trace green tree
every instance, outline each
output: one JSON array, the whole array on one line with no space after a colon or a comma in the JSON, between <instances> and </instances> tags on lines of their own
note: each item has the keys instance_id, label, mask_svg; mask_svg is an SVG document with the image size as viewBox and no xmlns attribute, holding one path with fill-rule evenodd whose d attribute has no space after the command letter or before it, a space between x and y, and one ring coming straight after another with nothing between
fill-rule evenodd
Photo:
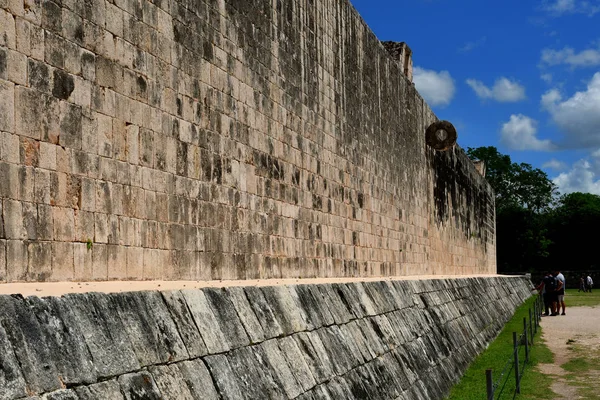
<instances>
[{"instance_id":1,"label":"green tree","mask_svg":"<svg viewBox=\"0 0 600 400\"><path fill-rule=\"evenodd\" d=\"M499 152L496 147L488 146L489 147L469 148L466 153L472 158L484 161L486 165L486 178L494 190L496 197L496 210L500 211L505 208L520 207L537 213L545 210L552 205L558 194L556 185L550 180L545 172L526 163L513 163L510 157Z\"/></svg>"},{"instance_id":2,"label":"green tree","mask_svg":"<svg viewBox=\"0 0 600 400\"><path fill-rule=\"evenodd\" d=\"M598 245L596 232L600 223L600 196L593 194L576 192L567 194L561 197L556 208L549 215L548 221L549 235L552 242L549 250L552 255L551 260L552 268L572 270L587 269L598 264L598 257L595 250Z\"/></svg>"},{"instance_id":3,"label":"green tree","mask_svg":"<svg viewBox=\"0 0 600 400\"><path fill-rule=\"evenodd\" d=\"M467 153L471 158L482 160L486 165L486 178L495 192L496 214L497 263L499 272L535 270L546 264L551 242L548 236L547 221L547 214L555 203L558 193L556 185L550 180L545 172L526 163L513 163L510 156L500 153L496 147L490 147L468 148Z\"/></svg>"}]
</instances>

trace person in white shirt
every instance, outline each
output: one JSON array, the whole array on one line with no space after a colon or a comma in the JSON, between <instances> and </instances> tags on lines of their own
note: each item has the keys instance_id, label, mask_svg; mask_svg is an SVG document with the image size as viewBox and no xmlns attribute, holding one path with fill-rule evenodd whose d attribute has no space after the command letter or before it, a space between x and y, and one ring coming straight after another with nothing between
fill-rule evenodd
<instances>
[{"instance_id":1,"label":"person in white shirt","mask_svg":"<svg viewBox=\"0 0 600 400\"><path fill-rule=\"evenodd\" d=\"M592 277L588 275L587 277L586 284L587 291L591 293L592 292L593 282Z\"/></svg>"}]
</instances>

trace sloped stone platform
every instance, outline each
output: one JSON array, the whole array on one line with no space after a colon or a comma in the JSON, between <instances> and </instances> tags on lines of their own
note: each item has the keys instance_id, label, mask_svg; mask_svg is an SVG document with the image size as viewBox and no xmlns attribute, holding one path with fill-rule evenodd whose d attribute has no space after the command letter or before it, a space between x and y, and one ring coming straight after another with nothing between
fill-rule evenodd
<instances>
[{"instance_id":1,"label":"sloped stone platform","mask_svg":"<svg viewBox=\"0 0 600 400\"><path fill-rule=\"evenodd\" d=\"M442 399L472 360L496 335L515 310L531 293L528 279L517 277L494 277L271 286L256 286L106 294L92 293L47 297L0 296L0 399L36 398L47 399L261 399L265 398L334 399L348 398L365 399Z\"/></svg>"}]
</instances>

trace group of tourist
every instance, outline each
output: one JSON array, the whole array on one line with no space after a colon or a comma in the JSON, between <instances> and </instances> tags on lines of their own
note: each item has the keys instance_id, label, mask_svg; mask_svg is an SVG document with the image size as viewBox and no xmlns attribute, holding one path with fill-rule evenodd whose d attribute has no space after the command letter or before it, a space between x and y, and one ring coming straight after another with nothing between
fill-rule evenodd
<instances>
[{"instance_id":1,"label":"group of tourist","mask_svg":"<svg viewBox=\"0 0 600 400\"><path fill-rule=\"evenodd\" d=\"M584 291L582 292L587 292L591 293L592 292L593 282L592 277L588 275L587 277L581 276L580 281L579 289L578 292Z\"/></svg>"},{"instance_id":2,"label":"group of tourist","mask_svg":"<svg viewBox=\"0 0 600 400\"><path fill-rule=\"evenodd\" d=\"M566 315L566 308L564 300L565 289L566 283L564 275L558 271L551 272L547 272L540 283L536 288L541 293L543 297L545 311L541 316L549 316ZM562 314L560 312L562 307Z\"/></svg>"}]
</instances>

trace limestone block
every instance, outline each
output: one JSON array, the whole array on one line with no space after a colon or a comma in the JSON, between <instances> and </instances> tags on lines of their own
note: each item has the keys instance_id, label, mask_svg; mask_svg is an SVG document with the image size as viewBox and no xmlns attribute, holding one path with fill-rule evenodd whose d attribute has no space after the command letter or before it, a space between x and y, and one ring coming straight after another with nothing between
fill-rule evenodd
<instances>
[{"instance_id":1,"label":"limestone block","mask_svg":"<svg viewBox=\"0 0 600 400\"><path fill-rule=\"evenodd\" d=\"M210 307L205 295L203 291L197 290L184 290L182 293L190 311L205 343L209 354L218 353L228 351L231 347L220 327L218 321Z\"/></svg>"},{"instance_id":2,"label":"limestone block","mask_svg":"<svg viewBox=\"0 0 600 400\"><path fill-rule=\"evenodd\" d=\"M21 53L27 56L31 56L31 43L30 22L27 21L19 17L15 17L16 41L16 49Z\"/></svg>"},{"instance_id":3,"label":"limestone block","mask_svg":"<svg viewBox=\"0 0 600 400\"><path fill-rule=\"evenodd\" d=\"M19 195L19 199L28 202L35 202L34 194L35 195L35 180L34 168L26 166L18 166L18 177L19 189L18 187Z\"/></svg>"},{"instance_id":4,"label":"limestone block","mask_svg":"<svg viewBox=\"0 0 600 400\"><path fill-rule=\"evenodd\" d=\"M228 357L233 370L237 372L238 381L243 382L250 394L256 392L265 394L271 398L285 398L285 392L283 386L278 380L267 361L267 357L262 346L252 346L238 349L229 353Z\"/></svg>"},{"instance_id":5,"label":"limestone block","mask_svg":"<svg viewBox=\"0 0 600 400\"><path fill-rule=\"evenodd\" d=\"M5 237L9 239L25 239L27 236L27 232L24 225L23 216L23 210L22 203L16 200L4 199L3 202L3 216Z\"/></svg>"},{"instance_id":6,"label":"limestone block","mask_svg":"<svg viewBox=\"0 0 600 400\"><path fill-rule=\"evenodd\" d=\"M87 386L80 386L75 389L77 395L80 400L100 400L105 399L124 400L123 396L120 390L120 386L116 380L109 380L106 381Z\"/></svg>"},{"instance_id":7,"label":"limestone block","mask_svg":"<svg viewBox=\"0 0 600 400\"><path fill-rule=\"evenodd\" d=\"M186 347L190 357L198 357L207 354L206 346L194 321L194 319L183 295L180 291L164 291L162 295L166 303L172 317L178 329L180 335Z\"/></svg>"},{"instance_id":8,"label":"limestone block","mask_svg":"<svg viewBox=\"0 0 600 400\"><path fill-rule=\"evenodd\" d=\"M14 83L2 80L0 80L0 131L15 133L15 94Z\"/></svg>"},{"instance_id":9,"label":"limestone block","mask_svg":"<svg viewBox=\"0 0 600 400\"><path fill-rule=\"evenodd\" d=\"M12 50L8 50L7 54L6 65L7 76L8 80L16 84L23 85L27 85L27 57L23 54L17 51Z\"/></svg>"},{"instance_id":10,"label":"limestone block","mask_svg":"<svg viewBox=\"0 0 600 400\"><path fill-rule=\"evenodd\" d=\"M142 279L143 275L143 249L140 247L127 247L127 275L128 279L133 280L138 280Z\"/></svg>"},{"instance_id":11,"label":"limestone block","mask_svg":"<svg viewBox=\"0 0 600 400\"><path fill-rule=\"evenodd\" d=\"M6 257L7 255L7 241L3 239L0 239L0 283L5 283L7 279ZM1 220L0 222L0 237L2 237Z\"/></svg>"},{"instance_id":12,"label":"limestone block","mask_svg":"<svg viewBox=\"0 0 600 400\"><path fill-rule=\"evenodd\" d=\"M108 280L108 250L106 245L97 243L94 243L92 247L92 271L91 280Z\"/></svg>"},{"instance_id":13,"label":"limestone block","mask_svg":"<svg viewBox=\"0 0 600 400\"><path fill-rule=\"evenodd\" d=\"M188 388L194 399L200 399L215 400L219 398L216 388L214 386L213 380L205 364L201 359L190 361L186 361L176 364L179 369L184 381L187 383Z\"/></svg>"},{"instance_id":14,"label":"limestone block","mask_svg":"<svg viewBox=\"0 0 600 400\"><path fill-rule=\"evenodd\" d=\"M98 154L102 156L109 157L113 157L113 152L112 141L113 131L112 118L103 114L97 113L93 113L94 117L96 121L98 144Z\"/></svg>"},{"instance_id":15,"label":"limestone block","mask_svg":"<svg viewBox=\"0 0 600 400\"><path fill-rule=\"evenodd\" d=\"M60 130L59 143L61 146L76 149L81 149L82 145L82 120L81 107L65 102L61 102L60 107L61 111L60 118ZM72 91L74 86L69 86L68 90ZM55 73L55 88L57 81ZM53 94L57 97L62 98L56 95L53 89Z\"/></svg>"},{"instance_id":16,"label":"limestone block","mask_svg":"<svg viewBox=\"0 0 600 400\"><path fill-rule=\"evenodd\" d=\"M76 323L73 312L60 298L52 297L43 299L33 296L26 299L27 304L34 313L40 325L40 329L46 341L51 358L55 362L57 372L63 384L70 385L95 383L96 379L93 360L86 346L83 334Z\"/></svg>"},{"instance_id":17,"label":"limestone block","mask_svg":"<svg viewBox=\"0 0 600 400\"><path fill-rule=\"evenodd\" d=\"M22 205L22 209L23 225L25 229L26 235L25 239L32 240L37 240L37 230L38 220L37 205L33 203L23 202Z\"/></svg>"},{"instance_id":18,"label":"limestone block","mask_svg":"<svg viewBox=\"0 0 600 400\"><path fill-rule=\"evenodd\" d=\"M7 132L0 132L0 160L10 163L17 164L20 162L20 144L18 135L11 134Z\"/></svg>"},{"instance_id":19,"label":"limestone block","mask_svg":"<svg viewBox=\"0 0 600 400\"><path fill-rule=\"evenodd\" d=\"M83 281L90 280L92 276L93 272L93 257L92 248L88 248L91 246L84 242L85 243L74 243L74 279L78 281Z\"/></svg>"},{"instance_id":20,"label":"limestone block","mask_svg":"<svg viewBox=\"0 0 600 400\"><path fill-rule=\"evenodd\" d=\"M15 20L14 16L5 10L0 8L0 46L7 47L11 49L16 49L16 29Z\"/></svg>"},{"instance_id":21,"label":"limestone block","mask_svg":"<svg viewBox=\"0 0 600 400\"><path fill-rule=\"evenodd\" d=\"M72 281L74 278L74 248L73 243L63 242L52 242L52 275L50 279L52 281Z\"/></svg>"},{"instance_id":22,"label":"limestone block","mask_svg":"<svg viewBox=\"0 0 600 400\"><path fill-rule=\"evenodd\" d=\"M53 211L53 207L49 205L43 204L38 204L37 211L37 238L40 240L54 240L54 230Z\"/></svg>"},{"instance_id":23,"label":"limestone block","mask_svg":"<svg viewBox=\"0 0 600 400\"><path fill-rule=\"evenodd\" d=\"M15 91L15 112L16 124L15 128L19 135L49 142L54 144L58 143L59 131L59 123L60 109L58 101L54 98L20 86Z\"/></svg>"},{"instance_id":24,"label":"limestone block","mask_svg":"<svg viewBox=\"0 0 600 400\"><path fill-rule=\"evenodd\" d=\"M99 378L117 376L135 370L139 370L140 366L134 353L124 327L120 319L116 309L109 296L95 293L76 295L70 294L63 297L64 305L73 312L73 320L77 325L82 333L86 344L94 360L94 366Z\"/></svg>"},{"instance_id":25,"label":"limestone block","mask_svg":"<svg viewBox=\"0 0 600 400\"><path fill-rule=\"evenodd\" d=\"M55 240L66 241L71 241L75 240L75 236L76 232L75 227L75 223L74 210L69 208L57 207L53 207L53 213L54 235Z\"/></svg>"},{"instance_id":26,"label":"limestone block","mask_svg":"<svg viewBox=\"0 0 600 400\"><path fill-rule=\"evenodd\" d=\"M283 330L284 334L290 334L303 331L307 329L308 325L306 321L306 317L292 297L287 286L267 286L261 288L265 298L271 309L274 309L274 315Z\"/></svg>"},{"instance_id":27,"label":"limestone block","mask_svg":"<svg viewBox=\"0 0 600 400\"><path fill-rule=\"evenodd\" d=\"M266 338L271 338L279 336L283 334L283 330L275 316L273 311L278 312L272 309L266 299L262 291L258 287L244 287L244 291L253 310L262 328Z\"/></svg>"},{"instance_id":28,"label":"limestone block","mask_svg":"<svg viewBox=\"0 0 600 400\"><path fill-rule=\"evenodd\" d=\"M176 400L180 399L187 400L193 400L194 398L191 392L186 384L181 384L184 382L184 378L177 364L171 364L171 365L151 367L149 369L162 396L161 398L167 400Z\"/></svg>"},{"instance_id":29,"label":"limestone block","mask_svg":"<svg viewBox=\"0 0 600 400\"><path fill-rule=\"evenodd\" d=\"M112 244L107 246L108 253L107 257L108 277L110 279L119 279L124 280L126 277L126 264L127 260L126 255L127 255L126 250L124 247Z\"/></svg>"},{"instance_id":30,"label":"limestone block","mask_svg":"<svg viewBox=\"0 0 600 400\"><path fill-rule=\"evenodd\" d=\"M141 365L145 366L181 360L189 357L184 345L180 338L175 324L171 318L159 292L130 292L111 295L113 302L124 325L134 351Z\"/></svg>"},{"instance_id":31,"label":"limestone block","mask_svg":"<svg viewBox=\"0 0 600 400\"><path fill-rule=\"evenodd\" d=\"M61 15L59 20L61 21L61 32L57 32L70 41L80 44L83 44L83 19L79 16L64 6L61 10Z\"/></svg>"},{"instance_id":32,"label":"limestone block","mask_svg":"<svg viewBox=\"0 0 600 400\"><path fill-rule=\"evenodd\" d=\"M27 387L16 357L6 332L0 323L0 352L2 355L2 368L3 372L0 376L0 397L9 399L23 397L27 396Z\"/></svg>"},{"instance_id":33,"label":"limestone block","mask_svg":"<svg viewBox=\"0 0 600 400\"><path fill-rule=\"evenodd\" d=\"M60 34L62 31L62 16L61 7L57 4L51 1L42 3L42 27L55 33Z\"/></svg>"},{"instance_id":34,"label":"limestone block","mask_svg":"<svg viewBox=\"0 0 600 400\"><path fill-rule=\"evenodd\" d=\"M43 331L33 312L27 306L25 299L6 296L0 296L0 307L3 311L0 320L20 366L21 371L27 383L28 394L33 394L53 391L61 388L61 383L58 377L56 366L53 360Z\"/></svg>"},{"instance_id":35,"label":"limestone block","mask_svg":"<svg viewBox=\"0 0 600 400\"><path fill-rule=\"evenodd\" d=\"M27 166L32 166L36 167L39 165L40 153L40 142L29 138L20 137L20 142L19 150L20 160L20 164Z\"/></svg>"},{"instance_id":36,"label":"limestone block","mask_svg":"<svg viewBox=\"0 0 600 400\"><path fill-rule=\"evenodd\" d=\"M365 362L356 344L351 336L344 336L338 326L334 325L333 326L324 328L311 332L312 337L317 334L329 356L335 369L337 375L341 375Z\"/></svg>"},{"instance_id":37,"label":"limestone block","mask_svg":"<svg viewBox=\"0 0 600 400\"><path fill-rule=\"evenodd\" d=\"M304 359L310 370L312 375L317 383L321 383L330 379L334 375L334 367L322 342L316 333L301 332L292 336L301 352Z\"/></svg>"},{"instance_id":38,"label":"limestone block","mask_svg":"<svg viewBox=\"0 0 600 400\"><path fill-rule=\"evenodd\" d=\"M249 345L250 341L233 304L229 299L226 293L223 289L218 289L208 288L203 290L207 300L221 328L221 330L226 337L228 342L232 348L240 347Z\"/></svg>"},{"instance_id":39,"label":"limestone block","mask_svg":"<svg viewBox=\"0 0 600 400\"><path fill-rule=\"evenodd\" d=\"M150 373L143 371L142 372L123 375L118 378L118 381L121 387L121 392L123 393L126 400L144 399L153 400L161 400L163 397Z\"/></svg>"},{"instance_id":40,"label":"limestone block","mask_svg":"<svg viewBox=\"0 0 600 400\"><path fill-rule=\"evenodd\" d=\"M44 29L44 61L49 64L57 68L62 69L65 67L65 57L67 50L68 42L62 37L54 34Z\"/></svg>"},{"instance_id":41,"label":"limestone block","mask_svg":"<svg viewBox=\"0 0 600 400\"><path fill-rule=\"evenodd\" d=\"M37 281L42 281L46 280L51 276L52 268L52 244L49 242L33 242L28 244L28 278Z\"/></svg>"},{"instance_id":42,"label":"limestone block","mask_svg":"<svg viewBox=\"0 0 600 400\"><path fill-rule=\"evenodd\" d=\"M207 364L216 385L216 388L221 398L229 400L239 399L245 397L242 393L242 388L240 388L227 358L223 355L215 355L204 358L204 360Z\"/></svg>"},{"instance_id":43,"label":"limestone block","mask_svg":"<svg viewBox=\"0 0 600 400\"><path fill-rule=\"evenodd\" d=\"M263 330L246 297L243 288L239 287L231 287L226 289L227 296L232 303L246 331L250 338L251 343L260 343L265 339Z\"/></svg>"},{"instance_id":44,"label":"limestone block","mask_svg":"<svg viewBox=\"0 0 600 400\"><path fill-rule=\"evenodd\" d=\"M261 343L260 347L262 348L266 356L271 372L272 370L289 398L295 398L300 395L303 391L292 372L279 347L276 339L271 339L271 340Z\"/></svg>"},{"instance_id":45,"label":"limestone block","mask_svg":"<svg viewBox=\"0 0 600 400\"><path fill-rule=\"evenodd\" d=\"M95 180L87 178L81 178L81 199L80 203L81 210L88 211L92 212L96 210L96 193ZM88 237L93 237L93 234Z\"/></svg>"}]
</instances>

